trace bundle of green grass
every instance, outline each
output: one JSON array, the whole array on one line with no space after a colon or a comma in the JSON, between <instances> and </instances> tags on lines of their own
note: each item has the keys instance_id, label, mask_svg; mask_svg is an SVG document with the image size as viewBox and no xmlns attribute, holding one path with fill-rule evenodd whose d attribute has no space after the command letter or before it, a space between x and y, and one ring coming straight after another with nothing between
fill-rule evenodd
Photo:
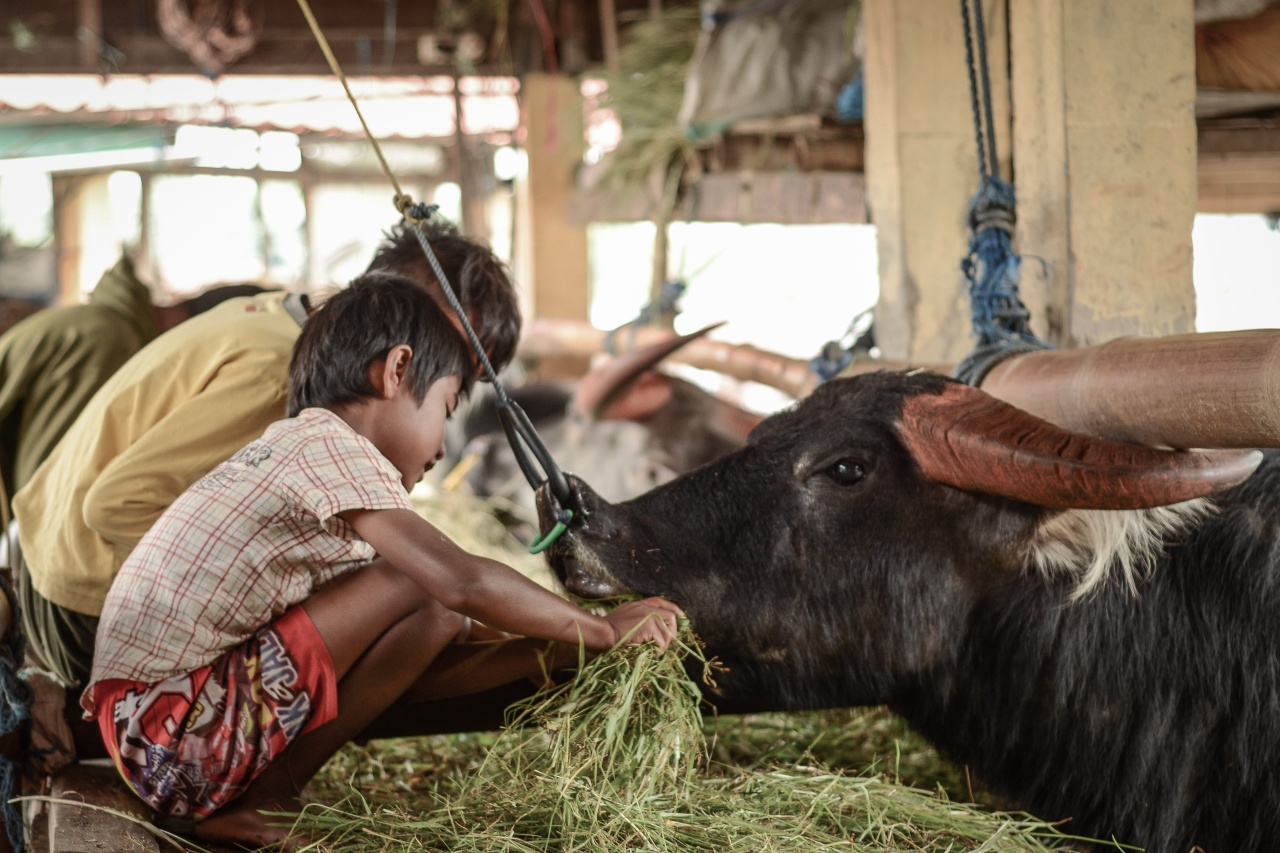
<instances>
[{"instance_id":1,"label":"bundle of green grass","mask_svg":"<svg viewBox=\"0 0 1280 853\"><path fill-rule=\"evenodd\" d=\"M665 654L650 645L622 647L584 664L575 679L513 710L512 724L499 733L382 742L371 749L353 747L336 757L315 784L316 803L309 804L298 819L297 831L314 841L303 849L322 851L593 851L977 851L1038 851L1058 849L1070 840L1042 821L952 801L939 783L932 791L903 784L904 777L937 759L902 761L902 729L883 712L825 713L728 718L705 725L699 710L700 689L687 677L681 658L698 652L688 632ZM893 743L892 767L863 768L855 774L832 768L823 755L847 761L870 740Z\"/></svg>"}]
</instances>

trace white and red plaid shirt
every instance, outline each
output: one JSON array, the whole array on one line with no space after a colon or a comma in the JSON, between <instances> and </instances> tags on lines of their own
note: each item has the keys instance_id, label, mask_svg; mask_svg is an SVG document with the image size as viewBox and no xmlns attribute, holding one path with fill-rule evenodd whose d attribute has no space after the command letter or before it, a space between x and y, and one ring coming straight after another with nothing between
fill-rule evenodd
<instances>
[{"instance_id":1,"label":"white and red plaid shirt","mask_svg":"<svg viewBox=\"0 0 1280 853\"><path fill-rule=\"evenodd\" d=\"M110 678L152 683L205 666L311 595L320 586L371 561L376 554L337 513L351 510L413 509L398 471L371 443L328 409L312 408L271 425L262 436L188 488L160 517L122 566L109 591L98 628L92 677L83 694L86 711L92 711L93 684Z\"/></svg>"}]
</instances>

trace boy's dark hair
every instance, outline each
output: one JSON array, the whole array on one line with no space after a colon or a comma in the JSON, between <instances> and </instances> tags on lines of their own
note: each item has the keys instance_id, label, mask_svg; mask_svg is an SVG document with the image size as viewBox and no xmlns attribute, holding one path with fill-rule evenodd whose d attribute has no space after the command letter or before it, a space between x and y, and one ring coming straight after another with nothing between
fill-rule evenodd
<instances>
[{"instance_id":1,"label":"boy's dark hair","mask_svg":"<svg viewBox=\"0 0 1280 853\"><path fill-rule=\"evenodd\" d=\"M486 246L460 235L454 225L442 220L430 219L420 225L449 282L486 350L495 371L501 371L514 357L521 330L521 317L516 293L507 268ZM425 285L432 298L445 310L452 311L412 228L402 222L387 232L367 271L384 271L406 276Z\"/></svg>"},{"instance_id":2,"label":"boy's dark hair","mask_svg":"<svg viewBox=\"0 0 1280 853\"><path fill-rule=\"evenodd\" d=\"M350 285L327 300L307 321L294 348L290 362L287 413L290 418L309 407L328 407L377 395L368 378L368 365L387 356L394 345L405 344L413 350L406 377L415 400L420 403L435 380L455 374L462 377L462 393L468 392L475 379L475 360L470 348L443 311L420 285L404 277L380 271L357 276Z\"/></svg>"}]
</instances>

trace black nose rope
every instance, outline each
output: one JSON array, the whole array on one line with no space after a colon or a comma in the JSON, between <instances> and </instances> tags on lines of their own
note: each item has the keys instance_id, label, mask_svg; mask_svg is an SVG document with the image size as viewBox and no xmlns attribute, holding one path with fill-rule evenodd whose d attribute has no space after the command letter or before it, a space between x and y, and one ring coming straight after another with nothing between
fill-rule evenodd
<instances>
[{"instance_id":1,"label":"black nose rope","mask_svg":"<svg viewBox=\"0 0 1280 853\"><path fill-rule=\"evenodd\" d=\"M536 491L547 484L556 505L556 525L547 535L536 540L530 548L531 553L540 553L558 539L573 517L571 492L566 477L554 460L521 407L509 398L447 277L420 226L435 213L439 206L414 202L402 189L369 128L336 58L307 1L296 0L332 71L342 86L384 173L396 191L392 202L412 229L450 305L455 312L499 400L499 417L511 448L528 483Z\"/></svg>"},{"instance_id":2,"label":"black nose rope","mask_svg":"<svg viewBox=\"0 0 1280 853\"><path fill-rule=\"evenodd\" d=\"M439 206L419 203L406 206L402 214L412 229L449 303L457 315L469 341L477 355L487 378L494 388L498 399L498 414L505 434L520 468L528 483L536 491L546 484L556 502L556 526L544 537L539 537L530 547L530 553L539 554L557 540L573 517L572 496L567 479L540 438L524 410L508 396L466 314L420 225L424 221L434 214Z\"/></svg>"}]
</instances>

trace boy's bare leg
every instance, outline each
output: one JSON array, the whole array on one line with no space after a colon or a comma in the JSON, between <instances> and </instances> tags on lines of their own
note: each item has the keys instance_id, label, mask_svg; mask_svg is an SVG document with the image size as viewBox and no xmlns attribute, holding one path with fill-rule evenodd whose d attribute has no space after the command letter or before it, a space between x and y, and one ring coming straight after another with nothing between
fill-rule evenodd
<instances>
[{"instance_id":1,"label":"boy's bare leg","mask_svg":"<svg viewBox=\"0 0 1280 853\"><path fill-rule=\"evenodd\" d=\"M530 638L454 644L445 647L426 670L402 695L398 701L414 703L454 698L477 693L519 681L532 681L537 687L547 683L551 672L578 663L579 656L577 647Z\"/></svg>"},{"instance_id":2,"label":"boy's bare leg","mask_svg":"<svg viewBox=\"0 0 1280 853\"><path fill-rule=\"evenodd\" d=\"M297 812L301 789L341 746L363 732L373 721L389 709L460 696L523 681L530 687L516 692L527 695L548 671L578 662L578 648L529 638L475 643L452 644L462 625L462 618L429 598L407 577L380 560L313 595L303 605L332 654L338 683L339 712L334 720L298 738L271 763L243 795L199 824L196 832L203 840L264 845L284 841L289 828L272 824L283 820L262 815L260 811Z\"/></svg>"},{"instance_id":3,"label":"boy's bare leg","mask_svg":"<svg viewBox=\"0 0 1280 853\"><path fill-rule=\"evenodd\" d=\"M271 825L282 819L262 815L261 811L297 812L302 788L335 751L364 728L414 684L440 652L459 632L463 619L428 597L415 583L380 559L314 594L303 605L331 653L338 682L338 713L334 720L299 737L278 756L240 797L198 824L197 836L210 841L262 846L283 841L288 835L288 827Z\"/></svg>"},{"instance_id":4,"label":"boy's bare leg","mask_svg":"<svg viewBox=\"0 0 1280 853\"><path fill-rule=\"evenodd\" d=\"M359 740L500 729L505 723L505 712L511 705L529 698L552 683L551 675L578 665L580 652L576 646L526 638L480 642L455 643L445 647L419 679L391 706L354 738Z\"/></svg>"}]
</instances>

